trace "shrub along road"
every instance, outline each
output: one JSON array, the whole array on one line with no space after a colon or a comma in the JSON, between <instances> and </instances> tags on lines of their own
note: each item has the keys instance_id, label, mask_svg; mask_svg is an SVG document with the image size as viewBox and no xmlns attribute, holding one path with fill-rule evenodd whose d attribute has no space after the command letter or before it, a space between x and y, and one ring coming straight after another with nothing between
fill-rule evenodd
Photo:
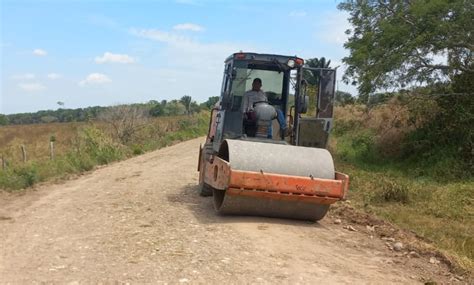
<instances>
[{"instance_id":1,"label":"shrub along road","mask_svg":"<svg viewBox=\"0 0 474 285\"><path fill-rule=\"evenodd\" d=\"M196 185L198 176L196 170L198 145L205 139L199 138L106 166L72 180L57 184L44 184L22 195L0 192L0 283L64 282L83 283L112 282L157 283L287 283L291 284L340 283L410 283L432 281L447 283L457 281L443 263L429 262L428 256L414 257L403 251L393 251L387 245L387 241L370 235L349 224L351 220L342 218L341 224L331 215L317 223L255 217L222 217L214 215L211 198L198 197Z\"/></svg>"}]
</instances>

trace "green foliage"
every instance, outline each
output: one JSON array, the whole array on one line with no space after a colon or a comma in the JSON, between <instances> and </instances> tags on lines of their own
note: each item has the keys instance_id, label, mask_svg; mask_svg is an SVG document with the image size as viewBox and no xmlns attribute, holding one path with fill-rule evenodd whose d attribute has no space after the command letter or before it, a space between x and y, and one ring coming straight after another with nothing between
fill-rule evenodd
<instances>
[{"instance_id":1,"label":"green foliage","mask_svg":"<svg viewBox=\"0 0 474 285\"><path fill-rule=\"evenodd\" d=\"M84 122L96 120L103 114L118 106L105 107L95 106L86 108L70 109L45 110L32 113L23 113L7 115L0 114L0 125L15 124L31 124L40 123L63 122ZM131 108L136 108L144 110L151 116L155 117L164 116L174 116L188 113L191 114L201 112L201 107L194 101L187 103L183 103L177 100L173 100L169 102L166 99L159 102L155 100L151 100L146 103L133 104L129 105L122 105Z\"/></svg>"},{"instance_id":2,"label":"green foliage","mask_svg":"<svg viewBox=\"0 0 474 285\"><path fill-rule=\"evenodd\" d=\"M190 105L190 108L189 113L192 114L199 113L201 111L201 107L197 102L193 101L192 101Z\"/></svg>"},{"instance_id":3,"label":"green foliage","mask_svg":"<svg viewBox=\"0 0 474 285\"><path fill-rule=\"evenodd\" d=\"M308 82L307 93L309 97L309 104L307 114L311 116L316 113L316 102L318 94L318 90L320 81L320 75L318 71L305 70L303 75L304 79ZM320 58L313 58L305 60L305 65L309 67L316 68L329 68L331 60L326 60L325 56Z\"/></svg>"},{"instance_id":4,"label":"green foliage","mask_svg":"<svg viewBox=\"0 0 474 285\"><path fill-rule=\"evenodd\" d=\"M471 168L461 156L463 152L459 145L465 144L465 140L459 143L454 141L469 134L469 128L465 122L454 118L452 123L464 125L465 129L462 134L452 134L452 138L439 136L452 131L434 127L433 118L442 119L439 114L447 111L439 110L438 104L443 97L422 97L409 94L393 94L400 100L399 104L404 104L409 111L396 113L395 100L389 100L387 103L370 107L357 105L338 108L331 140L332 150L338 170L348 174L351 180L350 185L349 198L355 206L375 214L434 242L436 246L454 256L464 267L474 269L474 219L472 219L474 196L474 181ZM412 123L412 129L407 131L408 135L402 141L402 152L389 157L380 152L381 147L395 147L390 140L379 140L383 133L377 126L386 124L388 120L384 116L391 120L396 115L403 118L404 114L409 114L405 119ZM449 107L456 104L454 99Z\"/></svg>"},{"instance_id":5,"label":"green foliage","mask_svg":"<svg viewBox=\"0 0 474 285\"><path fill-rule=\"evenodd\" d=\"M150 109L149 114L154 117L163 116L165 115L165 107L161 104L157 102L158 103L153 104L151 108Z\"/></svg>"},{"instance_id":6,"label":"green foliage","mask_svg":"<svg viewBox=\"0 0 474 285\"><path fill-rule=\"evenodd\" d=\"M184 106L186 110L186 114L190 115L191 107L192 97L188 95L185 95L181 97L180 102Z\"/></svg>"},{"instance_id":7,"label":"green foliage","mask_svg":"<svg viewBox=\"0 0 474 285\"><path fill-rule=\"evenodd\" d=\"M64 159L65 163L63 164L68 168L65 168L66 172L67 173L72 173L79 172L88 171L93 169L96 163L89 155L83 154L80 152L71 152L67 154L66 155ZM61 160L57 159L53 161L59 161ZM59 169L65 169L61 168Z\"/></svg>"},{"instance_id":8,"label":"green foliage","mask_svg":"<svg viewBox=\"0 0 474 285\"><path fill-rule=\"evenodd\" d=\"M449 176L453 179L472 176L474 172L474 122L474 98L472 94L460 92L474 87L472 82L469 86L465 81L462 88L456 86L456 82L450 86L439 86L429 87L419 90L417 96L423 99L411 102L409 108L414 119L420 121L416 124L416 128L409 134L403 144L403 158L423 165L439 174L444 170L444 176Z\"/></svg>"},{"instance_id":9,"label":"green foliage","mask_svg":"<svg viewBox=\"0 0 474 285\"><path fill-rule=\"evenodd\" d=\"M109 163L113 161L119 160L125 157L125 153L120 145L113 142L111 138L106 136L102 131L96 128L92 127L87 127L82 130L79 136L80 140L83 145L83 151L89 155L93 160L99 164L105 164Z\"/></svg>"},{"instance_id":10,"label":"green foliage","mask_svg":"<svg viewBox=\"0 0 474 285\"><path fill-rule=\"evenodd\" d=\"M406 172L400 170L397 165L387 163L383 166L375 166L371 163L361 163L356 166L351 163L344 163L336 156L338 170L348 174L351 178L349 198L354 206L380 216L433 242L437 247L450 254L456 256L460 263L466 267L473 269L474 249L474 220L472 216L474 189L474 180L468 180L461 182L439 182L429 177L422 179L413 177Z\"/></svg>"},{"instance_id":11,"label":"green foliage","mask_svg":"<svg viewBox=\"0 0 474 285\"><path fill-rule=\"evenodd\" d=\"M405 184L395 180L386 178L387 177L381 177L381 179L377 179L374 183L375 188L377 189L375 197L376 201L389 202L393 202L408 203L409 199L409 193L408 186Z\"/></svg>"},{"instance_id":12,"label":"green foliage","mask_svg":"<svg viewBox=\"0 0 474 285\"><path fill-rule=\"evenodd\" d=\"M320 58L312 58L305 60L305 65L309 67L316 68L329 68L331 61L332 60L326 60L325 56ZM308 83L310 85L314 86L318 86L320 81L320 77L319 72L315 71L305 70L304 77L304 78Z\"/></svg>"},{"instance_id":13,"label":"green foliage","mask_svg":"<svg viewBox=\"0 0 474 285\"><path fill-rule=\"evenodd\" d=\"M177 100L171 100L171 101L166 103L165 110L165 114L168 116L173 116L182 115L186 114L186 108L182 103Z\"/></svg>"},{"instance_id":14,"label":"green foliage","mask_svg":"<svg viewBox=\"0 0 474 285\"><path fill-rule=\"evenodd\" d=\"M357 129L358 125L357 122L350 121L348 122L337 122L335 125L333 134L338 136L337 154L341 160L359 165L360 163L373 162L377 161L379 156L375 144L375 136L372 130Z\"/></svg>"},{"instance_id":15,"label":"green foliage","mask_svg":"<svg viewBox=\"0 0 474 285\"><path fill-rule=\"evenodd\" d=\"M338 142L335 151L341 160L359 166L368 164L375 165L390 165L398 168L409 176L416 177L429 177L440 182L447 181L456 181L473 178L472 130L474 109L461 116L471 119L464 121L455 118L460 115L453 115L450 108L457 103L453 99L446 109L438 107L437 101L441 98L422 98L418 95L407 94L387 104L370 107L360 105L344 107L346 114L336 114L335 122L332 134ZM466 109L470 103L464 102ZM343 109L337 109L339 113Z\"/></svg>"},{"instance_id":16,"label":"green foliage","mask_svg":"<svg viewBox=\"0 0 474 285\"><path fill-rule=\"evenodd\" d=\"M55 121L62 122L82 122L90 120L95 118L104 110L108 107L102 107L96 106L94 107L83 108L73 109L64 109L60 108L57 110L46 110L40 111L33 113L22 113L7 115L8 123L11 124L23 124L46 123Z\"/></svg>"},{"instance_id":17,"label":"green foliage","mask_svg":"<svg viewBox=\"0 0 474 285\"><path fill-rule=\"evenodd\" d=\"M138 144L135 144L131 146L133 155L139 155L144 153L144 151L142 146Z\"/></svg>"},{"instance_id":18,"label":"green foliage","mask_svg":"<svg viewBox=\"0 0 474 285\"><path fill-rule=\"evenodd\" d=\"M360 96L365 98L376 90L392 87L404 88L414 82L430 84L445 81L447 77L466 72L472 72L472 43L474 42L472 30L474 15L474 2L465 0L399 1L363 1L345 0L337 6L350 14L349 20L352 25L352 29L348 31L349 39L344 46L350 51L350 55L342 60L349 66L345 75L347 81L358 83ZM434 55L447 55L448 64L434 62Z\"/></svg>"},{"instance_id":19,"label":"green foliage","mask_svg":"<svg viewBox=\"0 0 474 285\"><path fill-rule=\"evenodd\" d=\"M48 123L57 122L58 120L59 119L54 116L48 115L41 117L40 119L42 123Z\"/></svg>"},{"instance_id":20,"label":"green foliage","mask_svg":"<svg viewBox=\"0 0 474 285\"><path fill-rule=\"evenodd\" d=\"M370 107L375 106L381 104L387 103L390 99L395 97L397 93L393 92L387 92L383 93L377 93L373 94L369 97L367 101L363 102L359 102L365 104Z\"/></svg>"},{"instance_id":21,"label":"green foliage","mask_svg":"<svg viewBox=\"0 0 474 285\"><path fill-rule=\"evenodd\" d=\"M220 97L218 96L211 96L213 97L209 97L207 101L201 104L203 106L208 109L212 109L219 100Z\"/></svg>"},{"instance_id":22,"label":"green foliage","mask_svg":"<svg viewBox=\"0 0 474 285\"><path fill-rule=\"evenodd\" d=\"M22 165L12 169L8 169L0 172L0 185L6 188L11 189L20 189L32 186L32 185L40 180L38 174L38 169L36 165L32 164L28 164L26 165Z\"/></svg>"},{"instance_id":23,"label":"green foliage","mask_svg":"<svg viewBox=\"0 0 474 285\"><path fill-rule=\"evenodd\" d=\"M35 165L31 164L32 165L28 165L18 168L14 169L14 174L18 176L24 183L24 186L27 187L31 186L39 180L38 173L37 169Z\"/></svg>"},{"instance_id":24,"label":"green foliage","mask_svg":"<svg viewBox=\"0 0 474 285\"><path fill-rule=\"evenodd\" d=\"M4 114L0 114L0 126L7 125L9 122L8 117L5 115Z\"/></svg>"},{"instance_id":25,"label":"green foliage","mask_svg":"<svg viewBox=\"0 0 474 285\"><path fill-rule=\"evenodd\" d=\"M341 91L336 91L335 96L335 105L340 106L344 106L355 103L355 99L350 93Z\"/></svg>"}]
</instances>

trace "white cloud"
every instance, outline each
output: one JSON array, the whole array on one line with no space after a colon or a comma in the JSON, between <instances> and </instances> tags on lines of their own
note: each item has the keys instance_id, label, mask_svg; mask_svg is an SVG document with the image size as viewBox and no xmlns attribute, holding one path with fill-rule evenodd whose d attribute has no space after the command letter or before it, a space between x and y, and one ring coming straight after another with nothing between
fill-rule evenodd
<instances>
[{"instance_id":1,"label":"white cloud","mask_svg":"<svg viewBox=\"0 0 474 285\"><path fill-rule=\"evenodd\" d=\"M127 64L136 62L134 58L126 54L114 54L109 52L105 52L103 56L95 58L95 62L100 64L107 63L123 63Z\"/></svg>"},{"instance_id":2,"label":"white cloud","mask_svg":"<svg viewBox=\"0 0 474 285\"><path fill-rule=\"evenodd\" d=\"M79 85L82 86L90 85L95 84L101 84L111 82L111 80L107 75L99 73L91 73L83 80L79 82Z\"/></svg>"},{"instance_id":3,"label":"white cloud","mask_svg":"<svg viewBox=\"0 0 474 285\"><path fill-rule=\"evenodd\" d=\"M11 76L10 78L14 80L31 80L36 78L35 74L31 73L26 73L24 74L20 74Z\"/></svg>"},{"instance_id":4,"label":"white cloud","mask_svg":"<svg viewBox=\"0 0 474 285\"><path fill-rule=\"evenodd\" d=\"M62 75L55 73L50 73L46 75L48 76L47 77L52 80L54 80L58 79L62 77Z\"/></svg>"},{"instance_id":5,"label":"white cloud","mask_svg":"<svg viewBox=\"0 0 474 285\"><path fill-rule=\"evenodd\" d=\"M289 14L290 17L304 17L308 14L304 11L291 11Z\"/></svg>"},{"instance_id":6,"label":"white cloud","mask_svg":"<svg viewBox=\"0 0 474 285\"><path fill-rule=\"evenodd\" d=\"M45 50L41 49L35 49L34 51L33 49L33 54L37 56L46 56L47 54L47 52Z\"/></svg>"},{"instance_id":7,"label":"white cloud","mask_svg":"<svg viewBox=\"0 0 474 285\"><path fill-rule=\"evenodd\" d=\"M154 90L160 90L159 94L169 94L170 98L181 96L180 94L187 94L199 101L204 101L210 96L218 95L221 86L222 74L224 67L224 60L230 55L241 50L258 52L264 50L250 44L234 42L206 42L200 41L195 37L185 36L177 31L165 31L157 29L135 29L130 29L130 33L140 38L151 40L157 44L151 45L153 49L159 49L159 53L155 59L163 63L159 67L159 71L149 68L146 72L153 75L152 78L157 78L152 82L137 77L133 79L139 85L146 85L155 84Z\"/></svg>"},{"instance_id":8,"label":"white cloud","mask_svg":"<svg viewBox=\"0 0 474 285\"><path fill-rule=\"evenodd\" d=\"M162 43L165 48L160 52L162 57L169 58L173 58L173 68L182 68L191 69L200 72L205 70L209 71L211 70L217 74L221 74L223 66L223 60L230 55L240 50L247 51L253 51L258 52L257 48L244 44L222 42L218 42L204 43L178 33L164 31L156 29L132 29L131 33L139 37L148 39Z\"/></svg>"},{"instance_id":9,"label":"white cloud","mask_svg":"<svg viewBox=\"0 0 474 285\"><path fill-rule=\"evenodd\" d=\"M198 32L204 31L204 27L201 26L196 24L190 23L181 23L183 24L178 24L173 27L174 30L185 30L189 31Z\"/></svg>"},{"instance_id":10,"label":"white cloud","mask_svg":"<svg viewBox=\"0 0 474 285\"><path fill-rule=\"evenodd\" d=\"M188 45L191 41L191 39L185 36L171 33L164 31L163 31L156 29L140 29L142 30L131 29L131 33L136 36L152 40L170 44L180 45L188 43Z\"/></svg>"},{"instance_id":11,"label":"white cloud","mask_svg":"<svg viewBox=\"0 0 474 285\"><path fill-rule=\"evenodd\" d=\"M31 92L40 91L46 89L46 87L40 83L36 82L32 83L22 83L18 85L19 88L25 91Z\"/></svg>"}]
</instances>

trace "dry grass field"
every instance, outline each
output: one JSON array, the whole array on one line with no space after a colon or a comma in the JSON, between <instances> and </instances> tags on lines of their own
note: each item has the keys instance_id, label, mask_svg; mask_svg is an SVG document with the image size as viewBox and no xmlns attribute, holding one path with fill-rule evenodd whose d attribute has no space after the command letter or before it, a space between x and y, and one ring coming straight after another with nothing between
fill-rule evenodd
<instances>
[{"instance_id":1,"label":"dry grass field","mask_svg":"<svg viewBox=\"0 0 474 285\"><path fill-rule=\"evenodd\" d=\"M0 164L0 189L15 190L28 187L38 182L54 178L61 178L70 174L78 173L92 169L96 165L105 164L169 145L205 134L208 122L208 113L203 113L190 116L164 117L148 119L130 128L126 126L116 126L103 122L77 123L58 123L23 125L15 125L0 127L0 156L4 158L3 168ZM54 161L50 156L50 142L54 137ZM127 141L120 140L123 131L128 131ZM23 161L22 145L26 151L26 162Z\"/></svg>"}]
</instances>

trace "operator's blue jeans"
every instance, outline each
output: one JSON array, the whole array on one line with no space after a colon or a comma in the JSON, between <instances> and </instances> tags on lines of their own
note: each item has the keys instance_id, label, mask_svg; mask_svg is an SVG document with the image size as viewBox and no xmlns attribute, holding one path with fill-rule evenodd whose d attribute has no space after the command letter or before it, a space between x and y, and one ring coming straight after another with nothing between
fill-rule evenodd
<instances>
[{"instance_id":1,"label":"operator's blue jeans","mask_svg":"<svg viewBox=\"0 0 474 285\"><path fill-rule=\"evenodd\" d=\"M284 114L281 110L277 109L276 108L277 115L277 119L279 123L280 127L282 130L287 128L286 119ZM273 137L272 124L271 122L268 130L267 138L271 138Z\"/></svg>"}]
</instances>

